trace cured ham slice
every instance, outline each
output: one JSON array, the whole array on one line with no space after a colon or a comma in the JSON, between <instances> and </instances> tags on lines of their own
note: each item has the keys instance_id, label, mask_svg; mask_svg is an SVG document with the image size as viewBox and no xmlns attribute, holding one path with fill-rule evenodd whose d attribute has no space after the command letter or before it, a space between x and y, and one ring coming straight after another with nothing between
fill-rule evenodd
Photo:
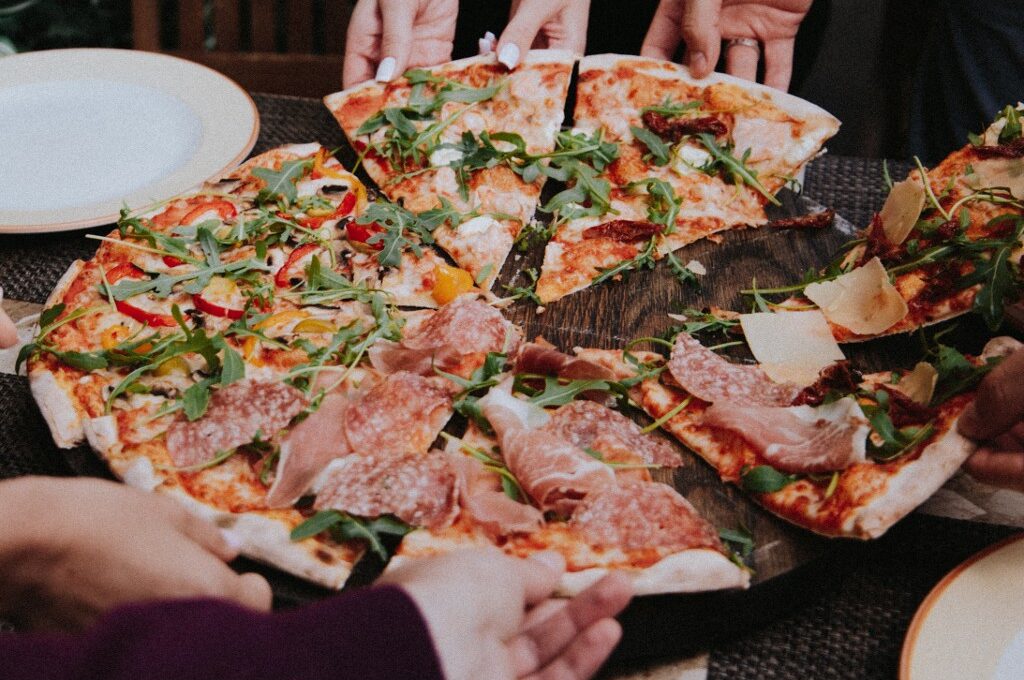
<instances>
[{"instance_id":1,"label":"cured ham slice","mask_svg":"<svg viewBox=\"0 0 1024 680\"><path fill-rule=\"evenodd\" d=\"M449 455L457 475L458 492L459 503L472 518L474 523L493 536L504 536L512 533L536 531L543 525L543 515L537 508L510 498L502 489L499 475L487 470L480 461L458 452L450 452Z\"/></svg>"},{"instance_id":2,"label":"cured ham slice","mask_svg":"<svg viewBox=\"0 0 1024 680\"><path fill-rule=\"evenodd\" d=\"M791 473L823 473L841 470L865 460L866 439L871 430L869 424L854 397L846 397L829 404L817 407L806 406L776 407L738 406L734 404L714 404L705 411L704 423L711 427L729 430L739 435L754 447L769 464L779 470Z\"/></svg>"},{"instance_id":3,"label":"cured ham slice","mask_svg":"<svg viewBox=\"0 0 1024 680\"><path fill-rule=\"evenodd\" d=\"M434 375L434 368L456 372L465 357L483 355L489 352L514 352L521 339L520 331L504 318L497 309L471 296L466 295L458 298L443 307L405 334L401 342L379 341L369 349L368 354L373 367L384 373L406 371L422 375Z\"/></svg>"},{"instance_id":4,"label":"cured ham slice","mask_svg":"<svg viewBox=\"0 0 1024 680\"><path fill-rule=\"evenodd\" d=\"M775 382L758 366L732 363L704 346L696 339L685 333L680 333L676 339L668 366L670 373L680 387L699 399L710 403L721 402L739 406L789 406L802 389L799 385Z\"/></svg>"},{"instance_id":5,"label":"cured ham slice","mask_svg":"<svg viewBox=\"0 0 1024 680\"><path fill-rule=\"evenodd\" d=\"M348 454L352 451L345 434L346 414L351 400L342 392L333 392L324 396L319 409L296 426L287 434L282 443L274 481L267 494L266 503L269 508L289 507L302 496L322 470L333 460Z\"/></svg>"},{"instance_id":6,"label":"cured ham slice","mask_svg":"<svg viewBox=\"0 0 1024 680\"><path fill-rule=\"evenodd\" d=\"M590 361L569 355L545 344L536 342L522 344L518 352L515 362L515 372L557 376L562 378L583 380L588 379L615 380L615 373L610 369Z\"/></svg>"},{"instance_id":7,"label":"cured ham slice","mask_svg":"<svg viewBox=\"0 0 1024 680\"><path fill-rule=\"evenodd\" d=\"M700 516L691 504L668 485L656 482L631 482L609 487L589 495L580 503L569 522L571 528L581 533L591 545L629 550L657 548L674 551L692 548L709 548L722 551L722 545L716 530L709 522Z\"/></svg>"},{"instance_id":8,"label":"cured ham slice","mask_svg":"<svg viewBox=\"0 0 1024 680\"><path fill-rule=\"evenodd\" d=\"M614 473L608 466L592 457L575 445L543 429L549 419L543 409L513 396L508 390L509 380L493 389L479 402L485 415L497 434L505 463L526 491L542 510L553 510L561 514L570 514L575 507L587 494L615 483Z\"/></svg>"},{"instance_id":9,"label":"cured ham slice","mask_svg":"<svg viewBox=\"0 0 1024 680\"><path fill-rule=\"evenodd\" d=\"M335 509L362 517L376 517L391 513L410 525L431 528L440 528L450 523L457 512L456 497L456 475L448 457L441 452L393 454L379 451L371 455L350 456L333 463L327 474L315 504L316 509Z\"/></svg>"},{"instance_id":10,"label":"cured ham slice","mask_svg":"<svg viewBox=\"0 0 1024 680\"><path fill-rule=\"evenodd\" d=\"M238 381L218 390L211 396L207 411L202 417L192 422L180 420L170 426L166 439L168 451L175 466L184 467L199 465L215 458L217 453L250 443L259 434L264 440L269 439L288 424L308 404L305 395L297 389L281 382L266 382L249 379Z\"/></svg>"},{"instance_id":11,"label":"cured ham slice","mask_svg":"<svg viewBox=\"0 0 1024 680\"><path fill-rule=\"evenodd\" d=\"M616 453L634 453L638 458L638 462L665 467L679 467L683 462L673 446L663 439L642 433L640 427L630 419L616 411L591 401L574 401L561 407L553 413L544 429L580 448L591 448L605 454L605 459L617 462L632 462L620 457L615 457Z\"/></svg>"},{"instance_id":12,"label":"cured ham slice","mask_svg":"<svg viewBox=\"0 0 1024 680\"><path fill-rule=\"evenodd\" d=\"M353 452L361 454L372 454L379 451L398 452L421 452L427 450L451 415L451 398L448 391L448 381L442 378L428 378L404 371L389 375L369 390L360 400L349 405L345 413L344 434Z\"/></svg>"}]
</instances>

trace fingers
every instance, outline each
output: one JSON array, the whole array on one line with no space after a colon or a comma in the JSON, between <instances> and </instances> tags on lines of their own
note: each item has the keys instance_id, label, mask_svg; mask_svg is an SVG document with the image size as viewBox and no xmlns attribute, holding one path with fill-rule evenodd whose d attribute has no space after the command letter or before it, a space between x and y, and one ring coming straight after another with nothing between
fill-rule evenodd
<instances>
[{"instance_id":1,"label":"fingers","mask_svg":"<svg viewBox=\"0 0 1024 680\"><path fill-rule=\"evenodd\" d=\"M381 9L382 31L380 54L381 58L375 74L375 79L382 82L390 81L397 75L404 73L408 64L418 3L407 0L379 0Z\"/></svg>"},{"instance_id":2,"label":"fingers","mask_svg":"<svg viewBox=\"0 0 1024 680\"><path fill-rule=\"evenodd\" d=\"M2 309L0 309L0 349L5 348L12 347L18 343L17 329L14 323Z\"/></svg>"},{"instance_id":3,"label":"fingers","mask_svg":"<svg viewBox=\"0 0 1024 680\"><path fill-rule=\"evenodd\" d=\"M568 5L561 10L561 16L557 24L550 28L546 27L542 29L546 33L547 43L540 46L552 49L565 49L576 55L582 56L585 52L590 4L589 0L569 0Z\"/></svg>"},{"instance_id":4,"label":"fingers","mask_svg":"<svg viewBox=\"0 0 1024 680\"><path fill-rule=\"evenodd\" d=\"M557 659L538 672L526 677L530 680L584 680L593 676L615 648L622 635L621 626L613 619L602 619L587 629L578 637L571 644Z\"/></svg>"},{"instance_id":5,"label":"fingers","mask_svg":"<svg viewBox=\"0 0 1024 680\"><path fill-rule=\"evenodd\" d=\"M680 25L682 17L680 3L670 0L661 0L641 47L641 56L667 60L671 60L682 39L680 33Z\"/></svg>"},{"instance_id":6,"label":"fingers","mask_svg":"<svg viewBox=\"0 0 1024 680\"><path fill-rule=\"evenodd\" d=\"M492 32L487 31L482 38L478 39L478 52L480 56L493 53L497 38Z\"/></svg>"},{"instance_id":7,"label":"fingers","mask_svg":"<svg viewBox=\"0 0 1024 680\"><path fill-rule=\"evenodd\" d=\"M498 61L511 70L519 63L521 56L529 50L545 22L551 17L553 8L557 11L558 5L550 0L523 0L513 10L510 20L500 37L497 44Z\"/></svg>"},{"instance_id":8,"label":"fingers","mask_svg":"<svg viewBox=\"0 0 1024 680\"><path fill-rule=\"evenodd\" d=\"M703 78L712 71L719 58L721 36L719 22L721 11L721 0L692 0L685 3L680 29L683 40L686 44L687 54L686 62L694 78Z\"/></svg>"},{"instance_id":9,"label":"fingers","mask_svg":"<svg viewBox=\"0 0 1024 680\"><path fill-rule=\"evenodd\" d=\"M1018 350L1003 361L985 377L978 389L974 401L961 416L958 423L959 432L969 438L981 441L989 440L1008 430L1015 424L1024 418L1024 350Z\"/></svg>"},{"instance_id":10,"label":"fingers","mask_svg":"<svg viewBox=\"0 0 1024 680\"><path fill-rule=\"evenodd\" d=\"M726 72L732 75L751 81L756 81L757 69L760 58L760 49L756 46L735 43L726 45Z\"/></svg>"},{"instance_id":11,"label":"fingers","mask_svg":"<svg viewBox=\"0 0 1024 680\"><path fill-rule=\"evenodd\" d=\"M792 74L793 58L795 43L794 39L770 40L764 44L764 58L765 62L764 85L784 91L788 90L789 85Z\"/></svg>"},{"instance_id":12,"label":"fingers","mask_svg":"<svg viewBox=\"0 0 1024 680\"><path fill-rule=\"evenodd\" d=\"M273 595L271 587L264 577L255 573L244 573L239 576L236 594L236 601L245 606L260 612L267 612L271 611Z\"/></svg>"},{"instance_id":13,"label":"fingers","mask_svg":"<svg viewBox=\"0 0 1024 680\"><path fill-rule=\"evenodd\" d=\"M522 676L547 666L557 657L564 656L577 644L578 638L594 625L620 612L632 598L632 584L624 575L612 573L606 576L545 618L537 622L509 641L508 647L516 675ZM618 638L617 633L611 643L613 647ZM596 663L601 664L607 653ZM598 636L598 642L606 638Z\"/></svg>"},{"instance_id":14,"label":"fingers","mask_svg":"<svg viewBox=\"0 0 1024 680\"><path fill-rule=\"evenodd\" d=\"M345 53L343 63L343 87L347 88L373 78L375 71L377 52L376 48L381 29L380 17L376 0L360 0L353 10L347 31Z\"/></svg>"},{"instance_id":15,"label":"fingers","mask_svg":"<svg viewBox=\"0 0 1024 680\"><path fill-rule=\"evenodd\" d=\"M532 555L528 560L514 560L514 567L522 581L526 605L534 605L548 598L556 588L565 568L565 560L560 554L550 551L546 551Z\"/></svg>"},{"instance_id":16,"label":"fingers","mask_svg":"<svg viewBox=\"0 0 1024 680\"><path fill-rule=\"evenodd\" d=\"M997 451L987 448L981 448L972 455L964 465L964 469L973 477L979 481L996 486L1024 491L1024 453L1017 451Z\"/></svg>"}]
</instances>

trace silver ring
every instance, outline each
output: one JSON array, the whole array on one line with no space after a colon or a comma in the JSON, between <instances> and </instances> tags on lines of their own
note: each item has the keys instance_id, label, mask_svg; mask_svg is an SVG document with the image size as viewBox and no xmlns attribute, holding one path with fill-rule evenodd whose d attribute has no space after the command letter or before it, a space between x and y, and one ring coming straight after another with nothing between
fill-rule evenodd
<instances>
[{"instance_id":1,"label":"silver ring","mask_svg":"<svg viewBox=\"0 0 1024 680\"><path fill-rule=\"evenodd\" d=\"M740 46L751 47L760 53L760 43L756 39L744 37L739 38L734 38L726 40L726 49L736 46Z\"/></svg>"}]
</instances>

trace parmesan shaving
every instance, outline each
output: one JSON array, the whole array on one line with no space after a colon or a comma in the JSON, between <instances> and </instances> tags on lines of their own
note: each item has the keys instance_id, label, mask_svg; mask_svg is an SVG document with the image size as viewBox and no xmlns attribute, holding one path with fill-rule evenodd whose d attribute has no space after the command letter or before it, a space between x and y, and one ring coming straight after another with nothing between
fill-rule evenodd
<instances>
[{"instance_id":1,"label":"parmesan shaving","mask_svg":"<svg viewBox=\"0 0 1024 680\"><path fill-rule=\"evenodd\" d=\"M804 295L818 306L828 321L861 335L871 335L881 333L906 317L909 310L906 302L889 280L888 275L879 258L875 257L864 265L829 281L811 283L804 289Z\"/></svg>"},{"instance_id":2,"label":"parmesan shaving","mask_svg":"<svg viewBox=\"0 0 1024 680\"><path fill-rule=\"evenodd\" d=\"M749 348L767 375L777 382L788 382L806 386L815 383L820 370L845 357L835 340L824 315L818 310L744 314L739 317Z\"/></svg>"},{"instance_id":3,"label":"parmesan shaving","mask_svg":"<svg viewBox=\"0 0 1024 680\"><path fill-rule=\"evenodd\" d=\"M917 221L925 204L926 197L923 185L914 175L905 180L894 184L879 214L879 218L886 237L892 244L899 245L906 239Z\"/></svg>"},{"instance_id":4,"label":"parmesan shaving","mask_svg":"<svg viewBox=\"0 0 1024 680\"><path fill-rule=\"evenodd\" d=\"M986 188L1003 187L1007 188L1013 196L1019 199L1024 198L1024 158L992 158L972 162L973 173L964 177L964 182L972 189L977 190Z\"/></svg>"},{"instance_id":5,"label":"parmesan shaving","mask_svg":"<svg viewBox=\"0 0 1024 680\"><path fill-rule=\"evenodd\" d=\"M929 363L919 362L910 373L905 376L895 387L905 394L916 403L926 406L930 403L937 383L938 374L936 369Z\"/></svg>"},{"instance_id":6,"label":"parmesan shaving","mask_svg":"<svg viewBox=\"0 0 1024 680\"><path fill-rule=\"evenodd\" d=\"M700 262L696 260L690 260L684 267L689 270L695 274L702 276L707 274L707 270L705 266Z\"/></svg>"}]
</instances>

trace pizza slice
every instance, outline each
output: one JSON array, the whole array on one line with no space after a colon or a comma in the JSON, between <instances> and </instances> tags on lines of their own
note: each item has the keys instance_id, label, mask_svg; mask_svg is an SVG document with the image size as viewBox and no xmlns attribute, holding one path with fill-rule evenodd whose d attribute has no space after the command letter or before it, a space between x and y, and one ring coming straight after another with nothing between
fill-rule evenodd
<instances>
[{"instance_id":1,"label":"pizza slice","mask_svg":"<svg viewBox=\"0 0 1024 680\"><path fill-rule=\"evenodd\" d=\"M1007 106L984 133L928 171L919 165L905 180L892 184L888 198L863 234L842 248L835 260L799 285L756 291L759 296L798 293L781 303L785 307L818 306L828 319L839 342L858 342L881 336L905 333L973 311L981 315L992 331L1001 326L1004 306L1020 297L1024 285L1019 266L1024 247L1024 139L1021 135L1020 110Z\"/></svg>"},{"instance_id":2,"label":"pizza slice","mask_svg":"<svg viewBox=\"0 0 1024 680\"><path fill-rule=\"evenodd\" d=\"M773 194L802 175L802 168L837 130L840 123L824 110L783 92L717 73L699 81L691 78L684 66L658 60L618 55L595 55L581 59L573 132L585 138L597 137L617 148L614 157L595 165L575 166L566 173L570 188L554 203L556 228L546 250L536 294L546 303L631 270L647 267L682 246L723 230L766 223L765 205L778 202Z\"/></svg>"},{"instance_id":3,"label":"pizza slice","mask_svg":"<svg viewBox=\"0 0 1024 680\"><path fill-rule=\"evenodd\" d=\"M669 470L682 464L677 451L665 440L647 433L627 417L606 405L611 373L603 366L564 355L549 346L531 343L522 346L508 369L514 374L482 374L457 396L456 405L471 421L463 438L450 437L445 453L458 476L458 511L448 522L405 535L391 565L472 545L495 545L511 555L524 557L541 550L556 550L565 556L568 568L558 589L564 594L577 593L612 569L630 576L637 593L693 592L747 586L750 573L723 543L717 530L670 485L653 480L653 470Z\"/></svg>"},{"instance_id":4,"label":"pizza slice","mask_svg":"<svg viewBox=\"0 0 1024 680\"><path fill-rule=\"evenodd\" d=\"M438 209L446 211L446 220L431 226L433 237L485 290L493 283L522 227L533 218L545 177L543 164L552 151L562 121L573 59L569 52L534 50L511 73L491 56L472 57L429 69L416 69L389 83L368 82L323 99L358 153L366 170L388 198L415 214Z\"/></svg>"},{"instance_id":5,"label":"pizza slice","mask_svg":"<svg viewBox=\"0 0 1024 680\"><path fill-rule=\"evenodd\" d=\"M656 353L633 353L631 365L616 351L586 351L580 357L612 367L636 381L630 396L668 432L715 468L723 480L738 485L768 510L793 523L825 536L876 538L932 495L973 452L975 445L957 433L955 423L972 398L973 387L998 360L1022 345L1007 337L991 340L980 358L965 357L950 347L937 347L930 363L920 362L912 371L898 370L860 375L844 360L827 360L819 349L808 351L798 343L803 336L800 327L791 332L787 350L771 349L798 364L803 358L825 366L811 384L791 380L798 374L785 371L785 360L759 364L732 363L684 331L677 335L669 360ZM766 346L778 341L769 330L744 326L749 339ZM817 312L785 312L775 315L814 314L828 342L827 325Z\"/></svg>"}]
</instances>

